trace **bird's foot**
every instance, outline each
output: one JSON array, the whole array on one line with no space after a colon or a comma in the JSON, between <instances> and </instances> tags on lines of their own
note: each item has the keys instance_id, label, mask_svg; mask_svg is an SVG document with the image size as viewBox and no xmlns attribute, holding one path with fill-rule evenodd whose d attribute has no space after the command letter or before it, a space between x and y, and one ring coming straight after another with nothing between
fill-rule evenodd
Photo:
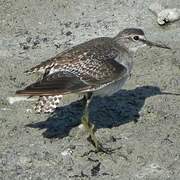
<instances>
[{"instance_id":1,"label":"bird's foot","mask_svg":"<svg viewBox=\"0 0 180 180\"><path fill-rule=\"evenodd\" d=\"M95 135L92 136L94 136L93 139L91 135L87 138L90 143L96 148L94 152L99 153L97 152L102 152L106 154L110 154L114 152L116 149L107 148L102 145L96 138L95 140Z\"/></svg>"},{"instance_id":2,"label":"bird's foot","mask_svg":"<svg viewBox=\"0 0 180 180\"><path fill-rule=\"evenodd\" d=\"M90 122L88 117L88 113L86 112L81 119L81 121L84 127L87 131L89 135L88 140L96 149L95 152L102 152L108 154L110 154L116 150L117 149L112 149L103 147L103 146L97 139L95 135L96 129L95 125L91 123Z\"/></svg>"}]
</instances>

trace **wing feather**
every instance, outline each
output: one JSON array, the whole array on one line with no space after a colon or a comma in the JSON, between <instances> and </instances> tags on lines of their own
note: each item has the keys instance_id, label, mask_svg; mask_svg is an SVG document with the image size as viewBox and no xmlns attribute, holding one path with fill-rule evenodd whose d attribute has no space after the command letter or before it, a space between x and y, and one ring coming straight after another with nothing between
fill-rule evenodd
<instances>
[{"instance_id":1,"label":"wing feather","mask_svg":"<svg viewBox=\"0 0 180 180\"><path fill-rule=\"evenodd\" d=\"M29 72L33 72L40 71L44 70L44 75L42 80L36 82L30 85L23 90L17 91L17 94L22 95L28 95L32 96L47 95L64 94L76 92L91 91L110 83L119 79L127 73L127 69L123 65L118 63L115 59L119 56L119 51L117 45L113 42L111 38L97 38L76 46L68 51L63 52L55 57L48 60L32 68Z\"/></svg>"},{"instance_id":2,"label":"wing feather","mask_svg":"<svg viewBox=\"0 0 180 180\"><path fill-rule=\"evenodd\" d=\"M21 95L37 96L44 95L48 95L61 94L61 95L75 92L80 91L87 90L88 88L92 88L92 85L87 85L89 84L85 83L78 77L73 74L69 73L67 73L57 72L53 74L46 77L41 80L34 83L28 86L23 90L20 90L16 92L16 94Z\"/></svg>"}]
</instances>

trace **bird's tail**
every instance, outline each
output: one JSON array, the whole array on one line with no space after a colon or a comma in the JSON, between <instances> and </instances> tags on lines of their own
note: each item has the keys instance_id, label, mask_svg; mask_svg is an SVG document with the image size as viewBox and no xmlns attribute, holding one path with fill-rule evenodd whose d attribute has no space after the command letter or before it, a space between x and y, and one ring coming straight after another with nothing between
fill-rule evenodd
<instances>
[{"instance_id":1,"label":"bird's tail","mask_svg":"<svg viewBox=\"0 0 180 180\"><path fill-rule=\"evenodd\" d=\"M63 96L61 95L58 95L54 96L40 96L35 106L35 108L34 108L37 113L50 113L54 111L59 104L62 99Z\"/></svg>"}]
</instances>

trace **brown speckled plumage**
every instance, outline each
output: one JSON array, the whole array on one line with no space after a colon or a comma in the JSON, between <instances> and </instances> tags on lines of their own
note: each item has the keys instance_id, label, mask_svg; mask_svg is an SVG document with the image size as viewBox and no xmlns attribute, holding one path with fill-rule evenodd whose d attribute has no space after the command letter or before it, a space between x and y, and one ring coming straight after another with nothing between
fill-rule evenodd
<instances>
[{"instance_id":1,"label":"brown speckled plumage","mask_svg":"<svg viewBox=\"0 0 180 180\"><path fill-rule=\"evenodd\" d=\"M59 95L61 96L68 93L93 91L107 83L109 83L119 78L120 75L126 72L126 69L120 64L113 60L118 56L119 52L119 45L114 42L112 38L100 38L94 39L76 46L69 50L65 51L50 59L36 66L25 72L26 73L32 73L41 72L44 76L42 80L35 83L27 87L23 90L16 93L20 94L32 96L40 96L39 100L36 105L35 110L38 112L52 112L57 105L53 105L50 100L52 95ZM124 48L123 51L127 51Z\"/></svg>"},{"instance_id":2,"label":"brown speckled plumage","mask_svg":"<svg viewBox=\"0 0 180 180\"><path fill-rule=\"evenodd\" d=\"M68 50L67 50L48 60L43 62L27 71L25 73L30 73L41 72L43 76L42 79L30 85L23 90L17 91L17 94L21 95L36 96L41 96L37 104L35 109L39 112L48 112L52 111L56 107L58 103L56 103L52 96L57 96L59 101L64 95L73 93L84 94L90 92L96 95L104 94L105 95L110 95L118 91L130 75L132 67L132 53L139 47L144 46L144 44L153 45L160 47L167 48L167 46L160 45L156 43L153 44L145 39L143 30L139 29L130 28L122 31L116 36L114 38L104 37L93 39L84 43L78 45ZM48 106L51 110L47 109Z\"/></svg>"},{"instance_id":3,"label":"brown speckled plumage","mask_svg":"<svg viewBox=\"0 0 180 180\"><path fill-rule=\"evenodd\" d=\"M110 61L115 58L116 58L119 53L119 45L114 42L112 38L108 38L104 37L105 38L97 38L81 44L74 47L68 51L63 52L55 57L50 59L47 61L41 63L41 64L34 67L28 71L25 72L29 73L40 72L44 72L48 70L50 72L47 74L51 74L58 71L65 71L70 72L82 78L87 79L89 78L101 80L111 77L116 72L119 67L118 63Z\"/></svg>"}]
</instances>

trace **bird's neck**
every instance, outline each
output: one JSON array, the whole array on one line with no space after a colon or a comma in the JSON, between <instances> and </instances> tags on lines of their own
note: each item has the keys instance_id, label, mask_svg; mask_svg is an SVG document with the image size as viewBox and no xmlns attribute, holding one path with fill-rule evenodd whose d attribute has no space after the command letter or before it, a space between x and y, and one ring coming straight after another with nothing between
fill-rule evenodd
<instances>
[{"instance_id":1,"label":"bird's neck","mask_svg":"<svg viewBox=\"0 0 180 180\"><path fill-rule=\"evenodd\" d=\"M126 54L123 58L122 56L121 64L125 66L127 68L127 72L129 76L130 76L133 65L133 59L134 53L132 52L128 52L127 55Z\"/></svg>"},{"instance_id":2,"label":"bird's neck","mask_svg":"<svg viewBox=\"0 0 180 180\"><path fill-rule=\"evenodd\" d=\"M126 50L129 54L130 55L133 57L138 48L136 47L131 47L131 46L127 40L123 38L121 38L117 36L113 38L118 45L123 48L126 49Z\"/></svg>"},{"instance_id":3,"label":"bird's neck","mask_svg":"<svg viewBox=\"0 0 180 180\"><path fill-rule=\"evenodd\" d=\"M116 61L126 67L127 71L127 74L130 75L133 65L133 63L134 51L132 51L125 47L126 46L120 45L119 42L117 46L119 50L119 55L116 59Z\"/></svg>"}]
</instances>

